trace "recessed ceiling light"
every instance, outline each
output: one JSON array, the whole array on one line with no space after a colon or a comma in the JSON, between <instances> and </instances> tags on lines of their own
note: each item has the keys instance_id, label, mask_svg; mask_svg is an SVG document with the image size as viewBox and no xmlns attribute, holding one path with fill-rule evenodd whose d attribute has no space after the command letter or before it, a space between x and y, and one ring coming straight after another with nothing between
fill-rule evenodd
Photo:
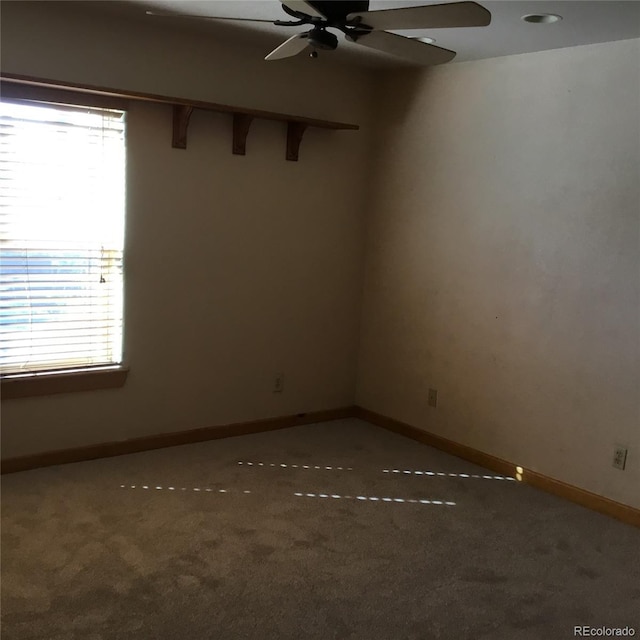
<instances>
[{"instance_id":1,"label":"recessed ceiling light","mask_svg":"<svg viewBox=\"0 0 640 640\"><path fill-rule=\"evenodd\" d=\"M435 42L435 40L434 38L426 37L413 37L411 38L425 43L429 43L430 44Z\"/></svg>"},{"instance_id":2,"label":"recessed ceiling light","mask_svg":"<svg viewBox=\"0 0 640 640\"><path fill-rule=\"evenodd\" d=\"M563 19L561 16L556 14L531 14L522 16L522 20L532 23L539 24L549 24L557 22Z\"/></svg>"}]
</instances>

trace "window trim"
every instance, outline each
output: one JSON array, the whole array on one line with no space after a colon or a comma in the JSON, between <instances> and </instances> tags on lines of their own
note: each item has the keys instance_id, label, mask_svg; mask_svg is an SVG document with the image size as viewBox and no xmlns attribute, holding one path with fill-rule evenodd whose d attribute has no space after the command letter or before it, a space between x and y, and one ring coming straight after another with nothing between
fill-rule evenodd
<instances>
[{"instance_id":1,"label":"window trim","mask_svg":"<svg viewBox=\"0 0 640 640\"><path fill-rule=\"evenodd\" d=\"M0 392L2 400L74 392L116 388L124 386L129 372L129 367L122 365L105 366L68 371L62 370L47 371L30 374L12 374L1 377Z\"/></svg>"},{"instance_id":2,"label":"window trim","mask_svg":"<svg viewBox=\"0 0 640 640\"><path fill-rule=\"evenodd\" d=\"M36 371L23 374L7 374L0 376L0 398L4 400L65 393L117 388L123 387L128 377L129 367L121 363L112 365L100 365L69 370ZM62 104L129 111L130 107L129 101L120 97L81 91L73 91L50 86L37 86L5 82L3 77L1 100L14 101L23 100L53 104ZM123 351L127 347L123 343Z\"/></svg>"}]
</instances>

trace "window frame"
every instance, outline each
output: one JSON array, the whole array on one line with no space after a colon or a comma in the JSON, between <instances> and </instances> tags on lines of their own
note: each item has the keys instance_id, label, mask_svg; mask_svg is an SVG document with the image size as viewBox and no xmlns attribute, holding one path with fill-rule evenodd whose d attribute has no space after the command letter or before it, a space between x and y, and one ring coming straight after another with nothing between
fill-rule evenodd
<instances>
[{"instance_id":1,"label":"window frame","mask_svg":"<svg viewBox=\"0 0 640 640\"><path fill-rule=\"evenodd\" d=\"M124 385L128 377L129 367L127 363L126 340L124 336L126 331L125 322L123 317L123 362L115 365L99 365L67 370L62 369L24 373L4 374L0 376L0 396L2 400L74 392L118 388ZM24 100L54 104L61 104L129 111L129 101L120 97L44 86L36 86L2 81L2 99L11 100ZM126 263L125 265L125 293L126 297Z\"/></svg>"}]
</instances>

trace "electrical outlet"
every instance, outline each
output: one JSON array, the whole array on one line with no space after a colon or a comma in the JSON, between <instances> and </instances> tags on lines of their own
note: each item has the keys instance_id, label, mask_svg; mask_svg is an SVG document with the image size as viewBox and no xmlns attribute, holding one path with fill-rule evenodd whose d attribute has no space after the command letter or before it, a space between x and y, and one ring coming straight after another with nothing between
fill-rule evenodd
<instances>
[{"instance_id":1,"label":"electrical outlet","mask_svg":"<svg viewBox=\"0 0 640 640\"><path fill-rule=\"evenodd\" d=\"M273 388L273 393L279 393L283 392L284 388L284 373L276 373L274 377Z\"/></svg>"},{"instance_id":2,"label":"electrical outlet","mask_svg":"<svg viewBox=\"0 0 640 640\"><path fill-rule=\"evenodd\" d=\"M429 389L428 394L428 405L432 407L437 407L437 390L435 389Z\"/></svg>"},{"instance_id":3,"label":"electrical outlet","mask_svg":"<svg viewBox=\"0 0 640 640\"><path fill-rule=\"evenodd\" d=\"M614 467L621 470L625 469L627 454L627 448L623 446L617 445L614 447L613 466Z\"/></svg>"}]
</instances>

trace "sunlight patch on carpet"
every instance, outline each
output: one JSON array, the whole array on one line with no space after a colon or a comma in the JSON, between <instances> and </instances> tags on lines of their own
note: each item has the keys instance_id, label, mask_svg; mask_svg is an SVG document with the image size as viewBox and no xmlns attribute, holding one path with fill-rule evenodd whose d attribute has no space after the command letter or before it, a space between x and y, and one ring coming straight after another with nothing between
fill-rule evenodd
<instances>
[{"instance_id":1,"label":"sunlight patch on carpet","mask_svg":"<svg viewBox=\"0 0 640 640\"><path fill-rule=\"evenodd\" d=\"M498 480L515 481L516 479L508 476L494 475L485 475L461 473L454 473L416 470L387 469L383 469L383 473L388 473L425 476L440 477L449 477L470 478L481 479Z\"/></svg>"},{"instance_id":2,"label":"sunlight patch on carpet","mask_svg":"<svg viewBox=\"0 0 640 640\"><path fill-rule=\"evenodd\" d=\"M295 497L324 498L355 500L373 502L402 503L420 504L427 505L456 506L456 503L452 501L436 500L420 499L398 498L384 497L357 495L357 496L334 494L316 493L310 493L294 492Z\"/></svg>"},{"instance_id":3,"label":"sunlight patch on carpet","mask_svg":"<svg viewBox=\"0 0 640 640\"><path fill-rule=\"evenodd\" d=\"M169 486L165 487L161 486L143 485L127 485L121 484L120 489L138 489L154 491L154 490L179 491L207 492L208 493L232 493L237 494L241 493L246 494L250 494L251 490L244 490L242 491L236 490L195 487L183 487Z\"/></svg>"},{"instance_id":4,"label":"sunlight patch on carpet","mask_svg":"<svg viewBox=\"0 0 640 640\"><path fill-rule=\"evenodd\" d=\"M289 468L294 469L317 470L353 471L353 467L349 467L326 465L290 464L282 463L270 463L247 461L238 461L238 465L242 466L255 467Z\"/></svg>"}]
</instances>

